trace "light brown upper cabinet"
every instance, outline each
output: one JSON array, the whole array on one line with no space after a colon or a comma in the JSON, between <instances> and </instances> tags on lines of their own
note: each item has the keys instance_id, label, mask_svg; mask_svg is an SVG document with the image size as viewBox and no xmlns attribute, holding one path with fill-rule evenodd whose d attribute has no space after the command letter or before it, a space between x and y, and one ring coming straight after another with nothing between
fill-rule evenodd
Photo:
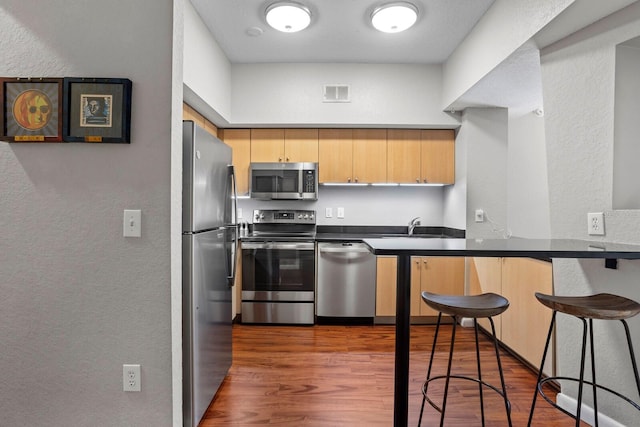
<instances>
[{"instance_id":1,"label":"light brown upper cabinet","mask_svg":"<svg viewBox=\"0 0 640 427\"><path fill-rule=\"evenodd\" d=\"M423 182L430 183L435 183L454 184L455 180L455 137L454 130L422 130L421 133L421 175Z\"/></svg>"},{"instance_id":2,"label":"light brown upper cabinet","mask_svg":"<svg viewBox=\"0 0 640 427\"><path fill-rule=\"evenodd\" d=\"M284 129L251 129L251 162L279 162L284 161Z\"/></svg>"},{"instance_id":3,"label":"light brown upper cabinet","mask_svg":"<svg viewBox=\"0 0 640 427\"><path fill-rule=\"evenodd\" d=\"M285 129L284 148L285 146L285 162L318 162L318 129Z\"/></svg>"},{"instance_id":4,"label":"light brown upper cabinet","mask_svg":"<svg viewBox=\"0 0 640 427\"><path fill-rule=\"evenodd\" d=\"M235 169L236 179L236 188L238 195L246 195L249 191L249 167L251 159L251 131L248 129L222 129L220 133L223 141L232 148L232 161Z\"/></svg>"},{"instance_id":5,"label":"light brown upper cabinet","mask_svg":"<svg viewBox=\"0 0 640 427\"><path fill-rule=\"evenodd\" d=\"M399 183L433 183L454 184L455 161L454 156L454 130L388 129L388 182Z\"/></svg>"},{"instance_id":6,"label":"light brown upper cabinet","mask_svg":"<svg viewBox=\"0 0 640 427\"><path fill-rule=\"evenodd\" d=\"M319 182L324 183L363 183L386 182L386 130L382 129L319 129Z\"/></svg>"},{"instance_id":7,"label":"light brown upper cabinet","mask_svg":"<svg viewBox=\"0 0 640 427\"><path fill-rule=\"evenodd\" d=\"M324 183L347 183L352 181L353 177L353 133L352 129L319 129L319 182Z\"/></svg>"},{"instance_id":8,"label":"light brown upper cabinet","mask_svg":"<svg viewBox=\"0 0 640 427\"><path fill-rule=\"evenodd\" d=\"M202 128L212 135L218 137L218 130L216 126L208 120L192 107L185 103L183 103L183 120L189 120L193 121Z\"/></svg>"},{"instance_id":9,"label":"light brown upper cabinet","mask_svg":"<svg viewBox=\"0 0 640 427\"><path fill-rule=\"evenodd\" d=\"M387 181L394 183L421 183L421 131L416 129L389 129L387 132Z\"/></svg>"},{"instance_id":10,"label":"light brown upper cabinet","mask_svg":"<svg viewBox=\"0 0 640 427\"><path fill-rule=\"evenodd\" d=\"M361 183L379 183L386 182L387 176L387 133L386 129L353 129L353 171L352 182Z\"/></svg>"},{"instance_id":11,"label":"light brown upper cabinet","mask_svg":"<svg viewBox=\"0 0 640 427\"><path fill-rule=\"evenodd\" d=\"M251 129L251 162L318 162L318 129Z\"/></svg>"}]
</instances>

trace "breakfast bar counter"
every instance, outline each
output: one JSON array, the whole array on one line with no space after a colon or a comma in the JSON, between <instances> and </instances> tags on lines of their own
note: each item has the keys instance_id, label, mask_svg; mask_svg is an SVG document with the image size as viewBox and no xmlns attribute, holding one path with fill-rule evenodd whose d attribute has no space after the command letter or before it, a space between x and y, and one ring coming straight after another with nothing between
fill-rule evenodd
<instances>
[{"instance_id":1,"label":"breakfast bar counter","mask_svg":"<svg viewBox=\"0 0 640 427\"><path fill-rule=\"evenodd\" d=\"M396 313L395 370L394 399L394 427L407 426L408 408L410 318L411 256L507 257L522 257L546 259L561 258L598 258L606 260L606 265L615 268L616 259L640 259L640 245L635 245L596 241L565 239L525 239L521 238L499 239L441 239L411 237L369 238L363 240L373 254L398 256Z\"/></svg>"}]
</instances>

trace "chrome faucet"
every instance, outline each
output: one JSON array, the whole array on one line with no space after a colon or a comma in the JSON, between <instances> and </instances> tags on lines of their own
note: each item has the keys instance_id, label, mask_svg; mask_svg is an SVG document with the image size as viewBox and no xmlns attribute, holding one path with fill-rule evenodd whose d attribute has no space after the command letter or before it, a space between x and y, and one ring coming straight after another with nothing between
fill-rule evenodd
<instances>
[{"instance_id":1,"label":"chrome faucet","mask_svg":"<svg viewBox=\"0 0 640 427\"><path fill-rule=\"evenodd\" d=\"M417 225L420 225L420 217L415 217L409 222L408 227L408 235L413 235L414 230Z\"/></svg>"}]
</instances>

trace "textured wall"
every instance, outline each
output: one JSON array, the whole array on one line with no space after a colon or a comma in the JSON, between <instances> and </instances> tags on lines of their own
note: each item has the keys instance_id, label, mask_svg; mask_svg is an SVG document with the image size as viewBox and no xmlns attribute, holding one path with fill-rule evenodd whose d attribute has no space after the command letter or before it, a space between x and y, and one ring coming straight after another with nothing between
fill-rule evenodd
<instances>
[{"instance_id":1,"label":"textured wall","mask_svg":"<svg viewBox=\"0 0 640 427\"><path fill-rule=\"evenodd\" d=\"M35 5L19 0L4 0L0 9L0 76L30 76L127 77L133 81L132 144L0 144L0 234L0 371L3 375L0 390L0 410L2 426L171 426L170 193L172 0L109 1L53 0ZM122 393L122 366L125 362L142 364L142 393ZM122 238L122 216L125 208L142 209L142 239Z\"/></svg>"},{"instance_id":2,"label":"textured wall","mask_svg":"<svg viewBox=\"0 0 640 427\"><path fill-rule=\"evenodd\" d=\"M615 44L640 35L640 5L637 3L542 51L542 75L549 177L551 236L557 238L603 239L587 235L587 212L605 211L606 240L640 244L640 211L612 211L612 196L615 57ZM612 292L640 300L640 292L637 282L640 271L640 261L620 261L618 270L605 269L602 261L592 260L577 261L565 260L554 260L554 286L557 294L587 294L601 292ZM617 323L597 324L596 337L598 344L596 351L599 376L603 383L637 399L621 328ZM576 321L560 317L557 341L562 344L557 347L560 374L575 374L580 328ZM637 425L637 411L603 399L598 402L601 410L626 425ZM640 319L635 318L630 323L635 344L640 343ZM563 393L576 397L575 392L563 387Z\"/></svg>"}]
</instances>

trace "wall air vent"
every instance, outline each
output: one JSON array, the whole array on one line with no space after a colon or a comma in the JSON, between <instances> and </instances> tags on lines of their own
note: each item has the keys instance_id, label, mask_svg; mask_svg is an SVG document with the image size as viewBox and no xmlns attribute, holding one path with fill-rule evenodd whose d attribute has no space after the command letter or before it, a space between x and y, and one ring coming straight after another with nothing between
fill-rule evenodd
<instances>
[{"instance_id":1,"label":"wall air vent","mask_svg":"<svg viewBox=\"0 0 640 427\"><path fill-rule=\"evenodd\" d=\"M346 103L350 102L350 85L323 85L323 102L332 103Z\"/></svg>"}]
</instances>

